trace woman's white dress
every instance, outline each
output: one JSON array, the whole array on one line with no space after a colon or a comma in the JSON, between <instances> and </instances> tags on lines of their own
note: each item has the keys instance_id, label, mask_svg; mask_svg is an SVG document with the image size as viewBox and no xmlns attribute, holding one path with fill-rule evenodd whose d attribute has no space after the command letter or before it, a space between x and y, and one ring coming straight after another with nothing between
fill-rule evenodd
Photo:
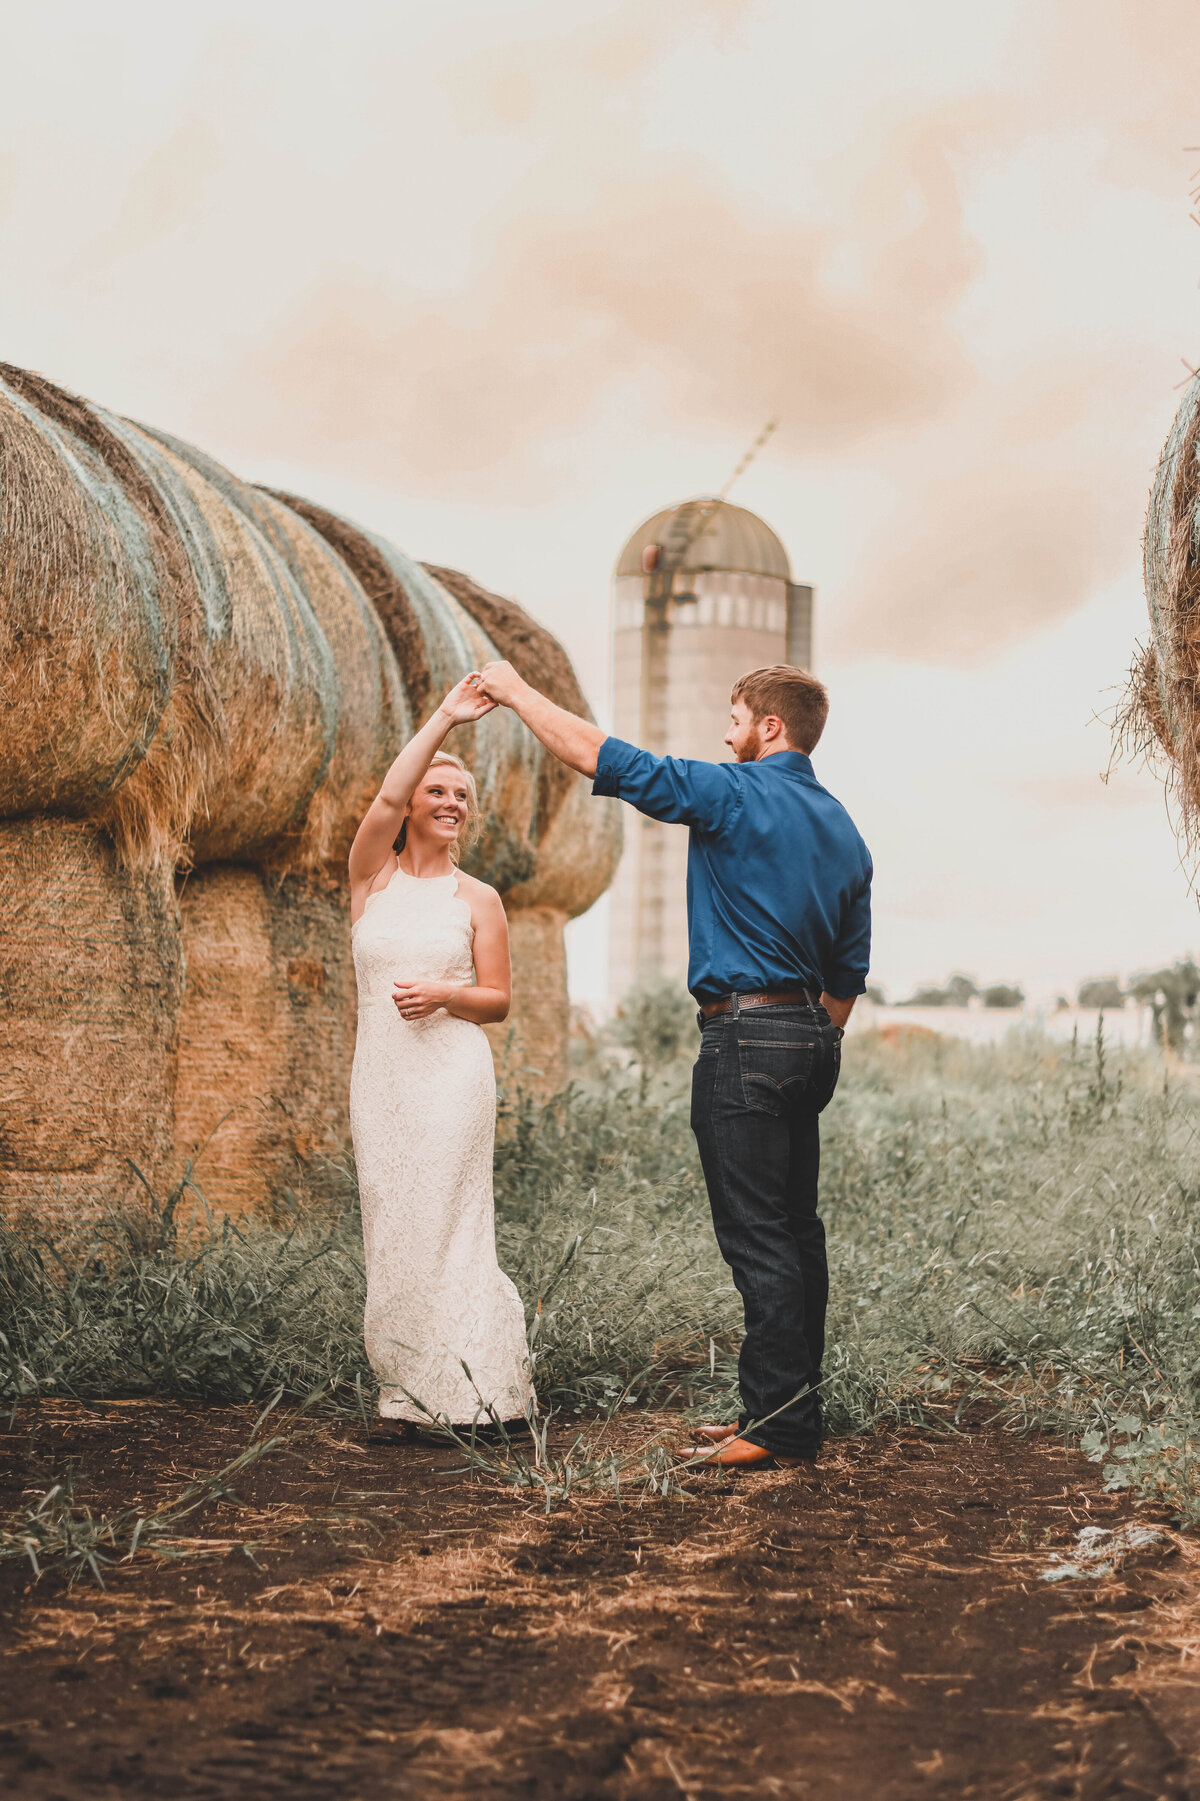
<instances>
[{"instance_id":1,"label":"woman's white dress","mask_svg":"<svg viewBox=\"0 0 1200 1801\"><path fill-rule=\"evenodd\" d=\"M358 996L357 1040L351 1082L350 1111L364 1230L367 1288L364 1334L368 1357L380 1383L380 1414L418 1422L435 1418L461 1424L485 1417L489 1407L503 1420L525 1413L532 1396L522 1302L496 1260L492 1176L495 1118L495 1079L490 1047L481 1027L440 1010L421 1020L402 1019L392 999L394 981L473 981L472 934L469 905L457 894L457 875L417 879L398 868L387 888L372 895L352 934Z\"/></svg>"}]
</instances>

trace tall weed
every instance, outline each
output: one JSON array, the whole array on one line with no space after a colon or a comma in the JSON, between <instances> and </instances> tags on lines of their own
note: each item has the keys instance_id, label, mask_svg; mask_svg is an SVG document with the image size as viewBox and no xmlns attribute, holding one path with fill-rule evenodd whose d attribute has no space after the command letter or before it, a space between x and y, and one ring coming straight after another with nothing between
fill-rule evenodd
<instances>
[{"instance_id":1,"label":"tall weed","mask_svg":"<svg viewBox=\"0 0 1200 1801\"><path fill-rule=\"evenodd\" d=\"M843 1083L823 1122L823 1209L829 1232L833 1283L824 1391L830 1429L844 1433L903 1418L951 1431L970 1414L1079 1438L1111 1482L1161 1496L1185 1519L1199 1519L1200 1097L1190 1079L1167 1077L1159 1058L1015 1035L1002 1047L977 1048L937 1038L893 1046L867 1033L848 1042ZM560 1412L675 1400L733 1411L741 1308L715 1247L688 1117L687 1064L679 1061L644 1080L638 1070L598 1073L547 1107L513 1104L496 1153L497 1231L501 1260L525 1295L542 1399ZM354 1212L278 1223L211 1221L190 1175L162 1204L57 1245L17 1224L0 1229L0 1393L12 1400L49 1392L91 1397L152 1391L221 1402L330 1386L356 1408L371 1386L360 1337L363 1282L360 1228Z\"/></svg>"}]
</instances>

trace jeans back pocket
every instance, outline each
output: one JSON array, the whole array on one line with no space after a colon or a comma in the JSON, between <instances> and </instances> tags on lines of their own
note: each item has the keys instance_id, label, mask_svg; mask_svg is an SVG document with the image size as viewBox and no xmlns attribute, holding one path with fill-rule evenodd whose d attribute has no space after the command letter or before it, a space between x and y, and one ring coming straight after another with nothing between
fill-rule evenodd
<instances>
[{"instance_id":1,"label":"jeans back pocket","mask_svg":"<svg viewBox=\"0 0 1200 1801\"><path fill-rule=\"evenodd\" d=\"M754 1021L738 1032L738 1049L743 1102L749 1109L783 1118L792 1111L804 1095L812 1079L817 1045L792 1021Z\"/></svg>"}]
</instances>

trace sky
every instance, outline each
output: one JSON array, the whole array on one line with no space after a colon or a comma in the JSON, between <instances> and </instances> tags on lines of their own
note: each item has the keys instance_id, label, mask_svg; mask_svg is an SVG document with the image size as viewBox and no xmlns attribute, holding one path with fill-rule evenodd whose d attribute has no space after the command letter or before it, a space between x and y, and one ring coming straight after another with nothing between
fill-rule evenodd
<instances>
[{"instance_id":1,"label":"sky","mask_svg":"<svg viewBox=\"0 0 1200 1801\"><path fill-rule=\"evenodd\" d=\"M874 976L894 998L958 969L1045 995L1200 949L1196 904L1153 773L1110 765L1109 716L1146 623L1139 546L1148 487L1188 370L1200 357L1200 231L1190 212L1200 156L1200 7L1192 0L907 0L573 0L218 4L0 3L7 90L0 134L0 356L201 445L247 478L295 488L522 602L567 644L598 717L608 713L609 574L622 542L647 513L722 484L768 418L782 423L733 493L780 533L797 577L817 586L816 663L833 703L816 773L848 805L876 858ZM595 1005L605 994L604 905L570 929L572 990Z\"/></svg>"}]
</instances>

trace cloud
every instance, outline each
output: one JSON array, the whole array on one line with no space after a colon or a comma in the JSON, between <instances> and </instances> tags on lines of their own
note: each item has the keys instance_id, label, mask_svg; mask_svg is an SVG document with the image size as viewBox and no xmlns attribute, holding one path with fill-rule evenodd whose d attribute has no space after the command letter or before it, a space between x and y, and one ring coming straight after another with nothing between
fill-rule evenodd
<instances>
[{"instance_id":1,"label":"cloud","mask_svg":"<svg viewBox=\"0 0 1200 1801\"><path fill-rule=\"evenodd\" d=\"M737 44L755 9L742 0L657 0L652 10L637 0L626 0L589 21L578 20L563 29L512 34L480 51L461 55L446 84L462 130L532 131L578 141L586 138L589 125L615 106L621 110L641 97L636 84L681 43L709 43L723 51Z\"/></svg>"},{"instance_id":2,"label":"cloud","mask_svg":"<svg viewBox=\"0 0 1200 1801\"><path fill-rule=\"evenodd\" d=\"M1137 557L1148 472L1129 457L1154 389L1130 346L1090 354L1068 352L1011 369L1003 381L977 380L959 410L908 445L905 478L889 508L870 508L857 568L847 584L833 636L842 655L869 641L872 652L944 663L970 664L1041 629L1082 604Z\"/></svg>"},{"instance_id":3,"label":"cloud","mask_svg":"<svg viewBox=\"0 0 1200 1801\"><path fill-rule=\"evenodd\" d=\"M1104 321L1105 296L1096 290L1082 301L1075 340L1007 357L1001 377L979 372L963 398L945 410L931 433L915 434L895 463L892 503L871 519L830 640L846 655L858 644L922 661L973 664L1086 603L1099 589L1137 570L1147 494L1171 410L1179 359L1194 343L1162 340L1155 355L1153 297L1143 289L1144 336L1116 338ZM1200 11L1187 0L1168 0L1149 10L1137 0L1064 0L1026 13L1032 37L1015 36L1024 62L1006 102L1013 143L1046 144L1070 134L1088 147L1087 186L1079 190L1080 258L1096 254L1081 223L1105 197L1134 194L1143 213L1151 200L1177 205L1183 227L1189 167L1182 147L1200 143L1194 72L1200 52ZM1126 281L1137 241L1123 244L1117 212L1108 251L1115 287ZM1035 296L1041 280L1032 232L1022 274Z\"/></svg>"},{"instance_id":4,"label":"cloud","mask_svg":"<svg viewBox=\"0 0 1200 1801\"><path fill-rule=\"evenodd\" d=\"M169 232L188 222L201 204L212 179L220 172L224 159L214 131L202 117L192 117L181 122L133 171L113 222L70 259L70 273L81 276L103 271L119 260L154 245Z\"/></svg>"},{"instance_id":5,"label":"cloud","mask_svg":"<svg viewBox=\"0 0 1200 1801\"><path fill-rule=\"evenodd\" d=\"M1164 156L1182 155L1185 146L1200 144L1200 109L1197 105L1196 70L1200 52L1200 11L1191 0L1090 0L1059 0L1049 9L1037 0L1026 0L1026 16L1041 54L1027 59L1027 79L1030 107L1039 111L1052 107L1055 118L1101 128L1105 173L1121 182L1154 184L1161 179ZM1188 165L1181 160L1177 166L1184 175Z\"/></svg>"},{"instance_id":6,"label":"cloud","mask_svg":"<svg viewBox=\"0 0 1200 1801\"><path fill-rule=\"evenodd\" d=\"M714 120L715 155L655 141L649 127L678 44L730 43L746 13L731 3L690 9L673 1L655 10L622 5L584 23L465 54L445 79L448 105L479 159L516 154L522 170L472 241L454 282L438 292L374 247L304 279L266 331L244 333L226 375L197 412L196 428L253 455L278 456L414 495L537 506L568 496L612 449L605 416L616 396L626 428L739 443L764 418L783 417L770 457L789 461L799 484L817 463L860 488L858 564L831 598L829 647L965 665L1069 612L1133 564L1170 364L1186 344L1148 361L1145 343L1084 312L1070 344L1038 318L1037 283L1057 280L1021 258L1012 224L998 272L984 252L975 200L1012 158L1072 135L1092 157L1082 214L1125 184L1156 183L1161 196L1183 142L1200 142L1191 78L1200 27L1192 0L1163 0L1151 23L1137 0L1060 0L1053 9L1014 5L1009 39L991 80L948 100L885 98L824 162L795 162L809 186L790 192L782 158L756 184L719 151L723 126ZM998 356L987 349L978 298L1008 280L1030 338Z\"/></svg>"},{"instance_id":7,"label":"cloud","mask_svg":"<svg viewBox=\"0 0 1200 1801\"><path fill-rule=\"evenodd\" d=\"M557 450L564 437L579 432L616 387L634 382L649 406L675 422L739 436L747 421L781 413L786 447L794 454L835 453L877 428L926 421L966 386L970 372L950 316L978 266L979 253L963 223L958 162L991 133L986 113L952 107L921 120L892 122L840 217L818 224L751 204L710 168L683 157L663 158L600 184L577 212L562 206L507 220L465 285L433 301L393 284L340 276L312 291L266 343L255 344L219 398L225 426L312 458L334 454L349 472L418 487L456 478L476 493L515 499L565 480Z\"/></svg>"}]
</instances>

